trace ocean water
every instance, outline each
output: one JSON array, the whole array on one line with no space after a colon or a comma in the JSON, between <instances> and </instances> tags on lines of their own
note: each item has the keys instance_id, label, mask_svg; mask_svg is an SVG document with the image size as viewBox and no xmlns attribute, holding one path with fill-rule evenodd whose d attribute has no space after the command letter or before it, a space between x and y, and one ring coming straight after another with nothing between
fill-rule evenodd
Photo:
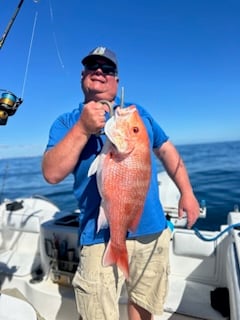
<instances>
[{"instance_id":1,"label":"ocean water","mask_svg":"<svg viewBox=\"0 0 240 320\"><path fill-rule=\"evenodd\" d=\"M198 220L196 227L207 230L218 230L220 225L227 223L227 215L237 204L240 209L240 141L226 142L186 145L177 146L177 147L186 165L195 194L199 201L205 200L207 207L207 218ZM46 197L52 201L62 210L67 210L71 211L77 208L77 203L72 193L72 184L74 179L70 176L58 185L50 185L44 181L41 171L41 156L37 157L32 157L5 159L0 159L0 203L4 198L12 199L19 197L26 197L34 195L40 195ZM163 169L159 164L159 172Z\"/></svg>"}]
</instances>

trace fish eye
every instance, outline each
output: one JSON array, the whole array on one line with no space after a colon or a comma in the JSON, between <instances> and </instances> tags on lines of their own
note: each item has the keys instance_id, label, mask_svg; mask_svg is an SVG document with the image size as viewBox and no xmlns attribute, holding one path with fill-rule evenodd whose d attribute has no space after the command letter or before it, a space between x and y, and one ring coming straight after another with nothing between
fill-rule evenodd
<instances>
[{"instance_id":1,"label":"fish eye","mask_svg":"<svg viewBox=\"0 0 240 320\"><path fill-rule=\"evenodd\" d=\"M137 127L133 127L133 131L134 133L138 133L139 132L139 128Z\"/></svg>"}]
</instances>

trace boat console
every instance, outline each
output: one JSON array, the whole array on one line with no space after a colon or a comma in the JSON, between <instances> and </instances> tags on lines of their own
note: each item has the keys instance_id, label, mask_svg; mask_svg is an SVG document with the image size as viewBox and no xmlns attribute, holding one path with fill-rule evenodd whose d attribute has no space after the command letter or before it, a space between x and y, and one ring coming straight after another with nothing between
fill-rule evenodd
<instances>
[{"instance_id":1,"label":"boat console","mask_svg":"<svg viewBox=\"0 0 240 320\"><path fill-rule=\"evenodd\" d=\"M68 213L56 219L49 220L41 225L40 240L40 249L43 265L43 269L45 274L49 274L53 282L64 285L70 285L74 274L77 268L78 263L79 259L77 247L78 239L78 216L79 212L77 211L70 214Z\"/></svg>"}]
</instances>

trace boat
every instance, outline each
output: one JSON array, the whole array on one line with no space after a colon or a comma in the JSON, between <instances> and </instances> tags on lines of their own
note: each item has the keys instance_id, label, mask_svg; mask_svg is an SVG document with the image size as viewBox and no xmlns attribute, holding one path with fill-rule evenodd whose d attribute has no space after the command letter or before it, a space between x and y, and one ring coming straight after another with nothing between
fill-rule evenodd
<instances>
[{"instance_id":1,"label":"boat","mask_svg":"<svg viewBox=\"0 0 240 320\"><path fill-rule=\"evenodd\" d=\"M78 210L71 212L61 210L47 198L33 195L32 197L3 200L0 206L0 320L31 320L36 319L53 320L78 319L73 288L71 282L78 263L77 241L78 237ZM159 194L172 231L170 253L171 271L169 277L169 288L163 315L154 317L155 320L166 319L176 320L185 319L192 320L197 319L216 320L227 319L240 320L240 213L236 207L229 213L226 225L222 225L218 231L209 231L186 228L186 217L179 219L177 213L177 206L179 198L179 193L172 181L165 172L160 172L158 176L160 193ZM123 288L119 302L120 320L127 320L127 290ZM201 207L201 217L205 218L207 214L207 209L204 203Z\"/></svg>"}]
</instances>

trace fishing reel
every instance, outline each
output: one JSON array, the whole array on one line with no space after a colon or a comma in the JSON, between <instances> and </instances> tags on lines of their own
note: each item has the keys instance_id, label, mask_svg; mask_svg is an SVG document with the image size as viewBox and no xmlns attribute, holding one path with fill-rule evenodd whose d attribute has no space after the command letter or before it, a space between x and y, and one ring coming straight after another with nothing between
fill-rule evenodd
<instances>
[{"instance_id":1,"label":"fishing reel","mask_svg":"<svg viewBox=\"0 0 240 320\"><path fill-rule=\"evenodd\" d=\"M11 92L6 90L0 89L0 93L2 92L1 96L0 97L0 125L6 125L9 116L10 116L14 115L17 110L18 106L24 101L20 98L19 98Z\"/></svg>"}]
</instances>

